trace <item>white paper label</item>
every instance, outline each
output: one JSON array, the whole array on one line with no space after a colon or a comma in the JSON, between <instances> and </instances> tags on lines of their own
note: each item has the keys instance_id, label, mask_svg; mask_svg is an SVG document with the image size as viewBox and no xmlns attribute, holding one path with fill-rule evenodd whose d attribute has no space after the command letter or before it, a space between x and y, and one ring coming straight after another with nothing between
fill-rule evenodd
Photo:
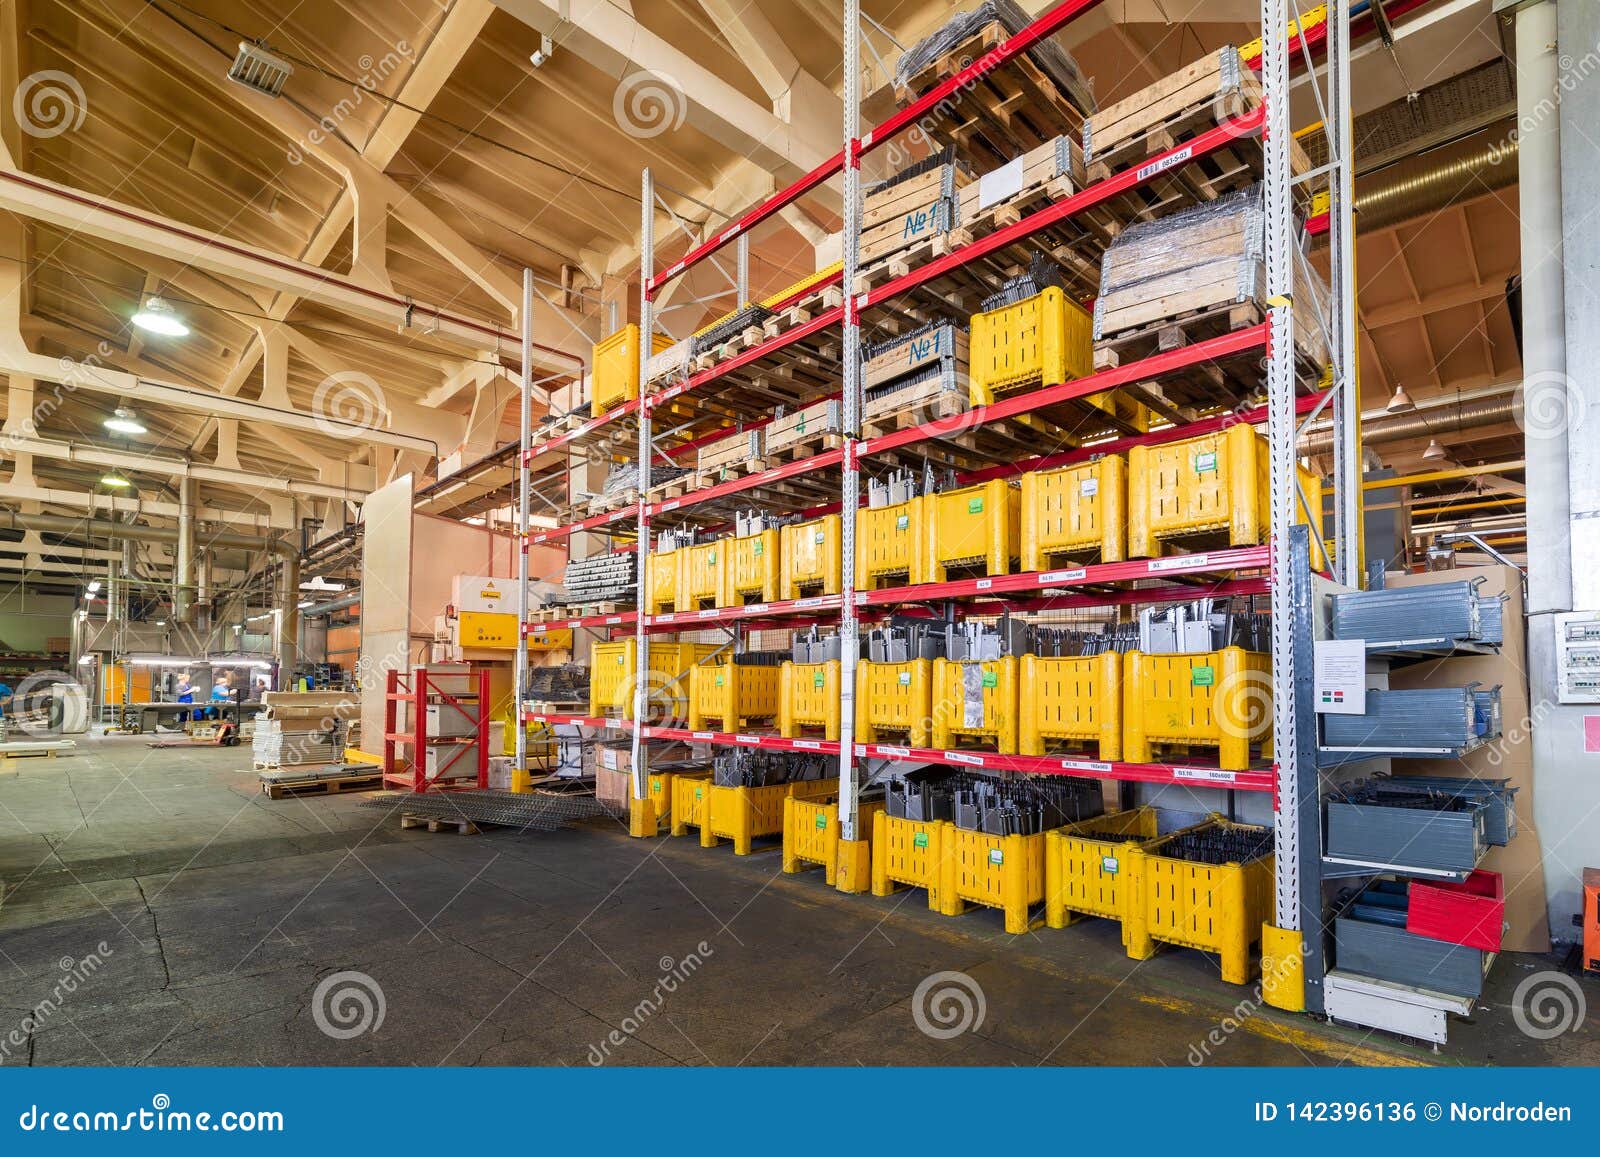
<instances>
[{"instance_id":1,"label":"white paper label","mask_svg":"<svg viewBox=\"0 0 1600 1157\"><path fill-rule=\"evenodd\" d=\"M1055 583L1074 582L1083 580L1086 576L1086 569L1079 568L1077 569L1047 572L1041 574L1038 581L1041 586L1049 585Z\"/></svg>"},{"instance_id":2,"label":"white paper label","mask_svg":"<svg viewBox=\"0 0 1600 1157\"><path fill-rule=\"evenodd\" d=\"M794 740L794 747L798 749L815 750L821 750L821 741Z\"/></svg>"},{"instance_id":3,"label":"white paper label","mask_svg":"<svg viewBox=\"0 0 1600 1157\"><path fill-rule=\"evenodd\" d=\"M1208 563L1208 556L1204 554L1174 556L1162 559L1150 560L1147 564L1147 571L1156 572L1190 568L1202 568Z\"/></svg>"},{"instance_id":4,"label":"white paper label","mask_svg":"<svg viewBox=\"0 0 1600 1157\"><path fill-rule=\"evenodd\" d=\"M736 736L736 743L755 745L759 745L760 741L760 736L746 735L741 734Z\"/></svg>"},{"instance_id":5,"label":"white paper label","mask_svg":"<svg viewBox=\"0 0 1600 1157\"><path fill-rule=\"evenodd\" d=\"M1228 784L1236 783L1236 774L1230 771L1202 769L1173 768L1174 778L1182 780L1199 781Z\"/></svg>"},{"instance_id":6,"label":"white paper label","mask_svg":"<svg viewBox=\"0 0 1600 1157\"><path fill-rule=\"evenodd\" d=\"M1137 173L1136 180L1141 182L1155 175L1188 161L1193 155L1193 146L1188 146L1166 157L1153 162L1140 168Z\"/></svg>"},{"instance_id":7,"label":"white paper label","mask_svg":"<svg viewBox=\"0 0 1600 1157\"><path fill-rule=\"evenodd\" d=\"M694 732L692 735L692 740L709 741L714 737L714 733L710 732Z\"/></svg>"},{"instance_id":8,"label":"white paper label","mask_svg":"<svg viewBox=\"0 0 1600 1157\"><path fill-rule=\"evenodd\" d=\"M980 767L984 766L984 760L982 756L961 752L954 752L946 751L941 754L946 761Z\"/></svg>"},{"instance_id":9,"label":"white paper label","mask_svg":"<svg viewBox=\"0 0 1600 1157\"><path fill-rule=\"evenodd\" d=\"M1084 771L1103 774L1112 772L1111 763L1068 760L1061 760L1062 769Z\"/></svg>"},{"instance_id":10,"label":"white paper label","mask_svg":"<svg viewBox=\"0 0 1600 1157\"><path fill-rule=\"evenodd\" d=\"M1083 480L1080 484L1080 496L1085 497L1094 497L1098 492L1098 479L1092 478Z\"/></svg>"},{"instance_id":11,"label":"white paper label","mask_svg":"<svg viewBox=\"0 0 1600 1157\"><path fill-rule=\"evenodd\" d=\"M1364 640L1319 640L1314 643L1314 668L1313 695L1316 712L1320 714L1365 715L1366 675L1366 644Z\"/></svg>"},{"instance_id":12,"label":"white paper label","mask_svg":"<svg viewBox=\"0 0 1600 1157\"><path fill-rule=\"evenodd\" d=\"M982 176L979 185L979 208L985 210L1020 193L1024 177L1025 157L1019 156L1007 164Z\"/></svg>"},{"instance_id":13,"label":"white paper label","mask_svg":"<svg viewBox=\"0 0 1600 1157\"><path fill-rule=\"evenodd\" d=\"M881 745L877 745L874 750L879 757L891 759L901 758L899 759L910 758L910 748Z\"/></svg>"}]
</instances>

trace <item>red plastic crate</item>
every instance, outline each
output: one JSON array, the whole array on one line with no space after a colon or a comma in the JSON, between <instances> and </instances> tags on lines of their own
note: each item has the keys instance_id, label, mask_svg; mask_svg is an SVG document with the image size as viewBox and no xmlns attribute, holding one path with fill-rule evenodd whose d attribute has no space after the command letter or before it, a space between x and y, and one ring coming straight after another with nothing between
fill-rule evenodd
<instances>
[{"instance_id":1,"label":"red plastic crate","mask_svg":"<svg viewBox=\"0 0 1600 1157\"><path fill-rule=\"evenodd\" d=\"M1410 885L1406 928L1410 933L1491 952L1499 951L1502 941L1505 908L1502 876L1496 872L1476 870L1462 883L1413 880Z\"/></svg>"}]
</instances>

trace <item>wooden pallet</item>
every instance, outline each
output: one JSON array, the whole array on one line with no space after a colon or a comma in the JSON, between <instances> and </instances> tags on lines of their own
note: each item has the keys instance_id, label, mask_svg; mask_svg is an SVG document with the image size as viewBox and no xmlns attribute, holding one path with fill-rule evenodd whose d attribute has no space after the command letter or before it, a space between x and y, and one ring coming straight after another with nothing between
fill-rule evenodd
<instances>
[{"instance_id":1,"label":"wooden pallet","mask_svg":"<svg viewBox=\"0 0 1600 1157\"><path fill-rule=\"evenodd\" d=\"M835 432L824 432L804 436L782 447L775 449L768 447L765 458L767 468L780 464L806 459L827 451L841 448L845 442L843 434Z\"/></svg>"},{"instance_id":2,"label":"wooden pallet","mask_svg":"<svg viewBox=\"0 0 1600 1157\"><path fill-rule=\"evenodd\" d=\"M807 323L820 313L843 304L843 292L841 286L833 285L807 295L775 312L764 324L763 329L768 339L777 337L788 330Z\"/></svg>"},{"instance_id":3,"label":"wooden pallet","mask_svg":"<svg viewBox=\"0 0 1600 1157\"><path fill-rule=\"evenodd\" d=\"M737 478L759 473L767 469L770 463L766 457L756 457L726 464L716 469L696 473L695 477L695 490L704 489Z\"/></svg>"},{"instance_id":4,"label":"wooden pallet","mask_svg":"<svg viewBox=\"0 0 1600 1157\"><path fill-rule=\"evenodd\" d=\"M531 712L542 714L579 714L587 712L589 705L588 699L580 701L529 701L528 708Z\"/></svg>"},{"instance_id":5,"label":"wooden pallet","mask_svg":"<svg viewBox=\"0 0 1600 1157\"><path fill-rule=\"evenodd\" d=\"M631 487L618 494L599 496L589 500L585 505L586 517L594 517L638 504L639 492L637 488Z\"/></svg>"},{"instance_id":6,"label":"wooden pallet","mask_svg":"<svg viewBox=\"0 0 1600 1157\"><path fill-rule=\"evenodd\" d=\"M1155 411L1175 421L1190 422L1204 410L1239 404L1261 392L1260 350L1222 362L1209 362L1163 374L1158 382L1141 386L1140 393ZM1103 339L1095 346L1094 365L1097 373L1261 323L1263 312L1254 301L1201 308Z\"/></svg>"},{"instance_id":7,"label":"wooden pallet","mask_svg":"<svg viewBox=\"0 0 1600 1157\"><path fill-rule=\"evenodd\" d=\"M973 235L961 226L902 249L885 259L866 266L858 271L855 291L858 295L909 273L937 257L943 256L956 249L971 243Z\"/></svg>"},{"instance_id":8,"label":"wooden pallet","mask_svg":"<svg viewBox=\"0 0 1600 1157\"><path fill-rule=\"evenodd\" d=\"M968 153L984 152L1000 164L1063 133L1081 138L1083 114L1025 52L932 109L919 123L929 135L963 145ZM896 87L896 101L903 107L984 55L1010 34L997 22L984 27L934 61L908 83Z\"/></svg>"},{"instance_id":9,"label":"wooden pallet","mask_svg":"<svg viewBox=\"0 0 1600 1157\"><path fill-rule=\"evenodd\" d=\"M382 788L383 780L381 770L375 768L372 774L327 779L275 782L262 782L261 787L263 794L274 800L307 796L334 795L352 791L367 791Z\"/></svg>"},{"instance_id":10,"label":"wooden pallet","mask_svg":"<svg viewBox=\"0 0 1600 1157\"><path fill-rule=\"evenodd\" d=\"M446 832L453 832L464 835L478 835L482 830L477 823L464 819L456 820L434 817L401 814L401 830L410 830L424 828L431 833Z\"/></svg>"}]
</instances>

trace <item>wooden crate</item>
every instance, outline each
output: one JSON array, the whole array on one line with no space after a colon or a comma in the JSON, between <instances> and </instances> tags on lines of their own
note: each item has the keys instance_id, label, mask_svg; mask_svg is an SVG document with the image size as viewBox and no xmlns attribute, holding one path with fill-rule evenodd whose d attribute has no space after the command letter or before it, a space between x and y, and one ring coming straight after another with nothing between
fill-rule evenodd
<instances>
[{"instance_id":1,"label":"wooden crate","mask_svg":"<svg viewBox=\"0 0 1600 1157\"><path fill-rule=\"evenodd\" d=\"M1004 211L1052 184L1052 200L1062 199L1083 186L1086 172L1082 147L1069 136L1059 136L984 174L977 180L969 183L960 190L958 222L963 229L973 230L979 222L994 219L997 227L1011 223L1014 215Z\"/></svg>"},{"instance_id":2,"label":"wooden crate","mask_svg":"<svg viewBox=\"0 0 1600 1157\"><path fill-rule=\"evenodd\" d=\"M764 469L761 459L764 434L759 430L739 432L700 447L697 458L697 470L701 475L728 472L738 473L750 469Z\"/></svg>"},{"instance_id":3,"label":"wooden crate","mask_svg":"<svg viewBox=\"0 0 1600 1157\"><path fill-rule=\"evenodd\" d=\"M953 162L946 162L904 179L894 179L866 192L863 206L860 259L863 266L876 264L905 249L948 233L958 225L959 194L971 181L970 175Z\"/></svg>"},{"instance_id":4,"label":"wooden crate","mask_svg":"<svg viewBox=\"0 0 1600 1157\"><path fill-rule=\"evenodd\" d=\"M1090 169L1090 180L1098 180L1167 150L1193 136L1248 113L1262 102L1262 84L1255 72L1243 64L1235 47L1227 46L1088 117L1083 127L1083 152ZM1295 172L1305 172L1311 165L1299 143L1291 142Z\"/></svg>"},{"instance_id":5,"label":"wooden crate","mask_svg":"<svg viewBox=\"0 0 1600 1157\"><path fill-rule=\"evenodd\" d=\"M826 399L776 418L764 428L765 453L770 456L801 445L809 445L822 436L839 434L843 431L842 414L842 402L837 399Z\"/></svg>"}]
</instances>

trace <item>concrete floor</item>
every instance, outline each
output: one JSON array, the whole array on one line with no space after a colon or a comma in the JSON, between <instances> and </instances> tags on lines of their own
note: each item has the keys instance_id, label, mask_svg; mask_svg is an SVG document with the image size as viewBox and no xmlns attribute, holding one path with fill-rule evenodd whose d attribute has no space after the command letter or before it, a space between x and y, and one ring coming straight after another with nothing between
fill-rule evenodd
<instances>
[{"instance_id":1,"label":"concrete floor","mask_svg":"<svg viewBox=\"0 0 1600 1157\"><path fill-rule=\"evenodd\" d=\"M1254 1008L1254 990L1222 984L1211 958L1174 949L1138 965L1124 957L1115 925L1099 921L1009 938L996 911L951 919L929 914L920 891L883 898L845 896L825 887L818 872L783 876L775 847L743 859L688 839L632 840L611 820L543 836L497 829L475 837L400 831L397 817L356 807L359 795L272 802L260 795L244 749L151 750L141 738L86 738L73 758L26 761L0 774L0 1064L517 1064L1059 1064L1600 1064L1600 1017L1552 1042L1529 1041L1511 1022L1510 991L1545 959L1502 958L1485 1001L1440 1054L1396 1040ZM984 1015L966 1031L936 1036L920 1029L913 997L927 977L954 971ZM359 1033L360 1002L315 998L346 986L340 972L362 972L381 992L383 1020ZM936 1032L960 1003L944 1001L921 1020ZM1600 987L1585 981L1590 1007L1600 1013Z\"/></svg>"}]
</instances>

